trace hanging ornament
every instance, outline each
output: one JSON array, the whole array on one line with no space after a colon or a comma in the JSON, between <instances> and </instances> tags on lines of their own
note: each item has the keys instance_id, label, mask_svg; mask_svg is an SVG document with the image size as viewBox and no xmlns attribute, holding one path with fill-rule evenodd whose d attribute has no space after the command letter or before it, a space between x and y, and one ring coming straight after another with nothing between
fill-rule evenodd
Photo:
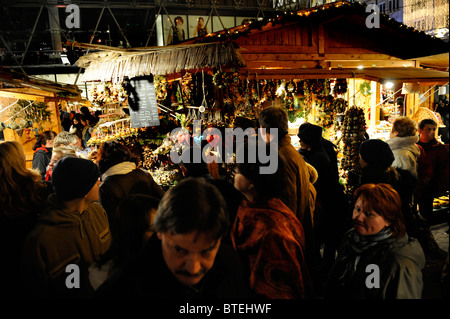
<instances>
[{"instance_id":1,"label":"hanging ornament","mask_svg":"<svg viewBox=\"0 0 450 319\"><path fill-rule=\"evenodd\" d=\"M336 95L341 95L346 93L347 91L347 81L344 77L344 79L336 79L335 84L333 89L333 93Z\"/></svg>"}]
</instances>

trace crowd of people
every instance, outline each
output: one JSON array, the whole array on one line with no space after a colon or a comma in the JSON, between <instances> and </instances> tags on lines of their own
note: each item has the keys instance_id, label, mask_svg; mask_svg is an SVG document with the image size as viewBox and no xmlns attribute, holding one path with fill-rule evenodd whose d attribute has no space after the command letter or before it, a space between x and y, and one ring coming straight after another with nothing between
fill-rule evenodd
<instances>
[{"instance_id":1,"label":"crowd of people","mask_svg":"<svg viewBox=\"0 0 450 319\"><path fill-rule=\"evenodd\" d=\"M85 147L95 118L93 114L74 115L61 133L44 132L36 143L32 169L26 169L23 145L13 141L0 142L0 241L6 262L0 264L0 285L11 298L72 298L229 299L421 299L424 285L422 272L428 257L436 253L448 260L448 252L440 251L430 231L430 199L448 192L448 146L436 141L437 124L429 119L418 124L406 117L396 118L388 142L369 138L361 144L359 182L353 194L347 194L340 183L335 144L323 138L322 128L308 122L299 128L300 149L296 151L290 140L286 109L269 106L258 113L259 140L248 139L238 147L244 156L234 166L232 183L211 177L206 161L194 162L185 159L179 165L184 178L165 192L153 179L152 175L139 167L139 159L124 145L116 141L106 141L94 154ZM269 164L249 150L276 145L277 170L271 174L261 174L261 169ZM448 278L442 278L442 292L448 296ZM188 152L194 153L198 147L194 142Z\"/></svg>"}]
</instances>

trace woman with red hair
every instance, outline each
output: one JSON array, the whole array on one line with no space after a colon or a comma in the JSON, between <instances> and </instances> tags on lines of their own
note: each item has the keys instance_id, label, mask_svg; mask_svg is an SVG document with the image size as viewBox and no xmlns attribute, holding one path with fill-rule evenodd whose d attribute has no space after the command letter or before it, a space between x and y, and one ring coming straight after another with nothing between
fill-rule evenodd
<instances>
[{"instance_id":1,"label":"woman with red hair","mask_svg":"<svg viewBox=\"0 0 450 319\"><path fill-rule=\"evenodd\" d=\"M423 284L422 277L422 270L425 264L425 255L419 243L416 239L408 237L404 223L400 195L388 184L381 183L379 184L364 184L355 191L353 196L354 206L352 218L354 227L346 233L343 243L338 251L338 255L329 277L325 297L332 299L420 299L422 295Z\"/></svg>"}]
</instances>

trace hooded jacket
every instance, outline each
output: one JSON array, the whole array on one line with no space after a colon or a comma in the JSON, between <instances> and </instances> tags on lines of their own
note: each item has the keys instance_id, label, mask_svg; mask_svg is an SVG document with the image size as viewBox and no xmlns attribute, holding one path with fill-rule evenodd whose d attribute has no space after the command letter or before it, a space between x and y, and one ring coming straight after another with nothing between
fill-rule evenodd
<instances>
[{"instance_id":1,"label":"hooded jacket","mask_svg":"<svg viewBox=\"0 0 450 319\"><path fill-rule=\"evenodd\" d=\"M421 299L423 287L422 269L424 268L426 260L424 253L418 241L405 235L400 238L388 238L371 247L359 254L353 251L349 240L345 240L338 252L338 256L329 277L327 288L326 298L333 299ZM349 268L349 264L352 268L356 259L359 259L353 271L351 276L347 276L343 279L344 270ZM378 271L373 268L366 268L370 265L374 265L378 266ZM373 286L366 284L369 282L374 284L379 283L379 286ZM350 230L349 233L355 230Z\"/></svg>"},{"instance_id":2,"label":"hooded jacket","mask_svg":"<svg viewBox=\"0 0 450 319\"><path fill-rule=\"evenodd\" d=\"M396 137L392 138L387 141L394 155L394 161L391 165L393 167L409 171L415 178L418 178L418 161L420 154L420 148L415 144L419 141L419 137L417 136Z\"/></svg>"},{"instance_id":3,"label":"hooded jacket","mask_svg":"<svg viewBox=\"0 0 450 319\"><path fill-rule=\"evenodd\" d=\"M22 276L32 296L45 297L86 297L93 293L88 281L88 266L96 260L109 249L111 242L111 236L106 211L97 203L91 203L87 209L80 214L67 211L63 203L53 194L48 197L46 206L36 225L25 241L22 265ZM75 282L77 278L80 285L79 289L68 289L67 280ZM79 266L79 273L73 270L69 272L66 267L71 264Z\"/></svg>"}]
</instances>

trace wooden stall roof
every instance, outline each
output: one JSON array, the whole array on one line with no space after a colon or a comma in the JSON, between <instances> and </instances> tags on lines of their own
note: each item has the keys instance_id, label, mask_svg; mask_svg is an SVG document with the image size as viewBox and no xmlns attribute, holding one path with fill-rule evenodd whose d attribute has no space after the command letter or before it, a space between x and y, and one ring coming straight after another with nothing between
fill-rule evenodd
<instances>
[{"instance_id":1,"label":"wooden stall roof","mask_svg":"<svg viewBox=\"0 0 450 319\"><path fill-rule=\"evenodd\" d=\"M361 77L371 80L381 82L385 81L410 82L420 82L425 85L424 81L432 85L437 84L439 85L448 84L449 80L449 73L442 71L408 67L404 67L402 68L369 68L361 70L353 69L353 71L362 71L363 76Z\"/></svg>"},{"instance_id":2,"label":"wooden stall roof","mask_svg":"<svg viewBox=\"0 0 450 319\"><path fill-rule=\"evenodd\" d=\"M419 62L421 66L422 66L435 69L444 71L448 71L449 67L449 52L438 54L428 56L421 57L414 59Z\"/></svg>"},{"instance_id":3,"label":"wooden stall roof","mask_svg":"<svg viewBox=\"0 0 450 319\"><path fill-rule=\"evenodd\" d=\"M73 99L77 100L81 99L80 95L81 91L77 86L59 83L30 77L14 71L5 69L0 69L0 92L0 96L9 97L14 97L22 99L34 100L43 102L47 99L56 97L61 98Z\"/></svg>"},{"instance_id":4,"label":"wooden stall roof","mask_svg":"<svg viewBox=\"0 0 450 319\"><path fill-rule=\"evenodd\" d=\"M385 78L384 73L399 79L433 80L437 78L448 77L448 60L449 44L398 22L383 14L380 17L380 24L378 28L368 28L366 24L370 11L366 13L366 6L356 2L339 1L295 12L281 13L277 16L209 34L201 38L196 38L185 41L184 43L197 43L223 41L231 41L237 45L246 65L243 72L256 72L263 77L281 77L291 74L306 78L314 76L314 72L320 77L336 77L340 73L344 76L349 73L374 78ZM421 67L436 68L445 73L433 73L421 68ZM356 68L364 67L364 73Z\"/></svg>"}]
</instances>

